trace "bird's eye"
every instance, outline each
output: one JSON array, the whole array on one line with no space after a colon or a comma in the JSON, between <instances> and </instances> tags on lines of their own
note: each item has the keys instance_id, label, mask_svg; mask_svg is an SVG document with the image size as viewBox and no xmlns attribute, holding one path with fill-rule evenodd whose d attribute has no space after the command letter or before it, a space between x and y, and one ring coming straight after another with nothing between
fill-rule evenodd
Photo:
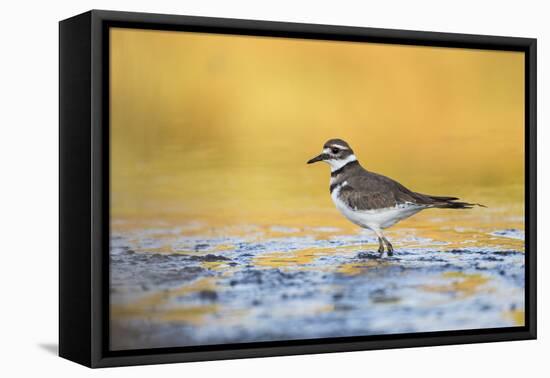
<instances>
[{"instance_id":1,"label":"bird's eye","mask_svg":"<svg viewBox=\"0 0 550 378\"><path fill-rule=\"evenodd\" d=\"M331 151L333 154L337 154L340 150L341 149L333 147L332 149L331 147Z\"/></svg>"}]
</instances>

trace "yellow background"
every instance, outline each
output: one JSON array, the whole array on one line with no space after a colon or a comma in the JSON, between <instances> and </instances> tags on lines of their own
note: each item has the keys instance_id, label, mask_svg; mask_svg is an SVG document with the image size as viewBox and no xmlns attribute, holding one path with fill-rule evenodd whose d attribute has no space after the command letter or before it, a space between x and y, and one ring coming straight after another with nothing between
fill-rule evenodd
<instances>
[{"instance_id":1,"label":"yellow background","mask_svg":"<svg viewBox=\"0 0 550 378\"><path fill-rule=\"evenodd\" d=\"M334 211L329 194L329 169L321 163L311 166L305 162L319 153L324 142L330 138L342 138L349 142L364 168L392 177L413 190L436 195L456 195L472 202L482 202L492 208L504 206L523 210L524 148L524 53L479 50L307 40L124 29L111 29L111 217L222 217L227 224L240 221L261 222L264 217L272 217L283 223L300 214L312 214L323 209L334 215L327 223L347 222Z\"/></svg>"}]
</instances>

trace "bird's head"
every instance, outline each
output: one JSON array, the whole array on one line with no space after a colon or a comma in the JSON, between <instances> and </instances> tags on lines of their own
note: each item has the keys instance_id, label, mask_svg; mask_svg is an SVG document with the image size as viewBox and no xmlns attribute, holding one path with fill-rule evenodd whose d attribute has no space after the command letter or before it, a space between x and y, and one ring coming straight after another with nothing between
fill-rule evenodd
<instances>
[{"instance_id":1,"label":"bird's head","mask_svg":"<svg viewBox=\"0 0 550 378\"><path fill-rule=\"evenodd\" d=\"M330 139L324 144L322 153L308 161L307 164L311 164L316 162L323 161L329 164L331 168L331 171L335 171L341 168L347 164L357 160L352 149L351 148L348 143L341 139Z\"/></svg>"}]
</instances>

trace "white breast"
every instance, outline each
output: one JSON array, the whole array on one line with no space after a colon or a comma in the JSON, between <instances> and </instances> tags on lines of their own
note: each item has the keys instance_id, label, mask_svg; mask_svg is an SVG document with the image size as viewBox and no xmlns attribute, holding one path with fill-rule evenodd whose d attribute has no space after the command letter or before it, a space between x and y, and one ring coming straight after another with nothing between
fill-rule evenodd
<instances>
[{"instance_id":1,"label":"white breast","mask_svg":"<svg viewBox=\"0 0 550 378\"><path fill-rule=\"evenodd\" d=\"M389 227L402 220L409 217L426 208L426 206L418 205L411 203L406 203L391 207L373 210L357 210L350 207L339 198L340 189L348 183L344 182L336 187L331 194L332 199L336 206L336 207L347 219L361 227L368 228L374 230L380 230Z\"/></svg>"}]
</instances>

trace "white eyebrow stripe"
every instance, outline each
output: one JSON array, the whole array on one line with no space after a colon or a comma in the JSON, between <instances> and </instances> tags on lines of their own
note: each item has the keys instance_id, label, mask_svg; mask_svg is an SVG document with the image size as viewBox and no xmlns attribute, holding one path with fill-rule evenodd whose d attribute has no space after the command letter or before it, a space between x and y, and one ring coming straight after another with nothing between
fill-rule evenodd
<instances>
[{"instance_id":1,"label":"white eyebrow stripe","mask_svg":"<svg viewBox=\"0 0 550 378\"><path fill-rule=\"evenodd\" d=\"M331 145L331 147L334 147L339 148L343 150L349 150L349 148L341 145L335 144Z\"/></svg>"}]
</instances>

